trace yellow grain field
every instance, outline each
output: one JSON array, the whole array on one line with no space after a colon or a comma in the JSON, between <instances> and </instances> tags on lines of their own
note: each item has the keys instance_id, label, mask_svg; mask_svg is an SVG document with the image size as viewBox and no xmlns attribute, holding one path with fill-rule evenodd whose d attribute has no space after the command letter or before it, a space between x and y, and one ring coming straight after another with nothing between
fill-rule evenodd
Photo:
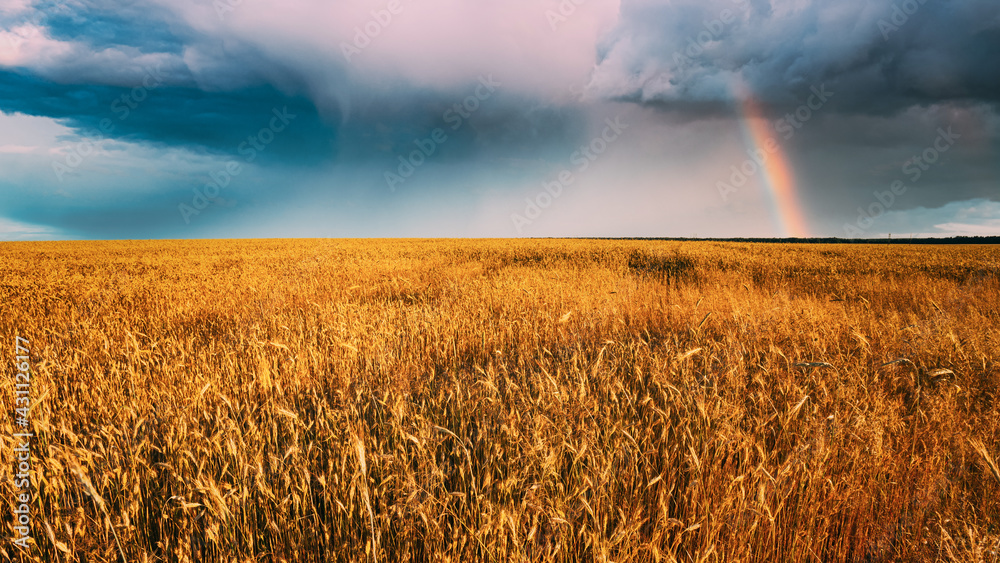
<instances>
[{"instance_id":1,"label":"yellow grain field","mask_svg":"<svg viewBox=\"0 0 1000 563\"><path fill-rule=\"evenodd\" d=\"M31 541L26 549L13 545L15 498L15 367L6 369L0 388L9 415L0 419L3 531L0 559L18 561L380 561L921 562L996 563L1000 553L1000 249L984 246L769 245L648 241L254 241L4 243L0 248L0 330L6 366L14 366L16 336L30 340L32 460Z\"/></svg>"}]
</instances>

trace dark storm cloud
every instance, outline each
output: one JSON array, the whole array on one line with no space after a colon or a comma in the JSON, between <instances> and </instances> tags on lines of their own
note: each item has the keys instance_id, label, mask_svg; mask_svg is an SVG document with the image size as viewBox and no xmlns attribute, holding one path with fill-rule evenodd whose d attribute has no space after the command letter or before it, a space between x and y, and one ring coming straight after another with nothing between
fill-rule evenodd
<instances>
[{"instance_id":1,"label":"dark storm cloud","mask_svg":"<svg viewBox=\"0 0 1000 563\"><path fill-rule=\"evenodd\" d=\"M319 161L332 158L338 129L321 119L312 103L303 97L289 97L269 86L262 86L230 92L206 92L195 88L164 86L142 91L118 86L58 84L41 78L12 71L0 71L0 110L54 118L88 136L98 133L109 138L163 145L178 146L224 154L237 154L242 143L269 125L276 112L293 116L289 125L295 136L277 136L273 144L259 153L262 160Z\"/></svg>"},{"instance_id":2,"label":"dark storm cloud","mask_svg":"<svg viewBox=\"0 0 1000 563\"><path fill-rule=\"evenodd\" d=\"M337 122L340 111L323 117L310 100L300 96L288 96L268 85L231 91L205 91L192 87L160 86L141 93L142 101L136 101L134 88L94 84L68 85L13 71L0 71L0 110L54 118L88 136L99 134L111 138L237 156L241 146L247 151L246 140L268 126L277 111L294 117L287 136L277 135L274 143L258 153L261 162L314 163L339 159L389 161L414 150L414 142L428 137L437 128L443 129L450 139L435 156L436 161L462 160L487 151L493 158L526 158L552 144L577 138L581 122L579 109L544 106L530 107L535 101L500 93L480 102L471 113L464 104L479 83L475 82L453 94L413 89L405 96L372 92L355 96L348 122Z\"/></svg>"},{"instance_id":3,"label":"dark storm cloud","mask_svg":"<svg viewBox=\"0 0 1000 563\"><path fill-rule=\"evenodd\" d=\"M524 158L553 143L561 142L579 133L580 108L562 108L504 90L504 84L471 112L451 109L464 103L480 84L478 76L445 89L413 86L403 80L385 79L374 84L351 82L339 52L299 53L290 61L285 53L265 52L244 38L232 37L225 41L200 35L165 9L137 1L122 5L98 0L67 3L37 2L33 17L51 39L75 46L72 52L41 59L20 68L0 70L0 110L54 118L86 135L102 131L101 123L114 126L109 138L235 155L240 145L267 124L274 108L296 115L293 133L260 154L263 161L316 162L350 158L353 162L394 160L396 154L411 152L415 141L427 137L436 128L447 130L449 141L434 158L439 161L467 159L488 150L493 158ZM130 59L125 65L111 65L96 55L104 51L126 53ZM145 65L136 63L139 54L147 56Z\"/></svg>"},{"instance_id":4,"label":"dark storm cloud","mask_svg":"<svg viewBox=\"0 0 1000 563\"><path fill-rule=\"evenodd\" d=\"M52 39L81 42L94 49L126 46L135 48L144 53L181 53L185 44L194 37L194 32L166 10L156 6L134 1L116 1L90 0L83 2L73 3L49 1L36 3L33 7L36 22L47 28Z\"/></svg>"},{"instance_id":5,"label":"dark storm cloud","mask_svg":"<svg viewBox=\"0 0 1000 563\"><path fill-rule=\"evenodd\" d=\"M408 154L416 148L415 142L429 137L439 128L448 139L436 149L433 160L437 163L483 158L499 159L539 157L539 152L576 140L582 133L584 116L582 108L552 106L520 95L504 92L501 84L485 100L473 99L480 82L473 81L450 92L421 89L405 89L405 95L372 92L352 104L352 113L342 129L346 141L342 148L344 156L353 160L377 159L383 161L388 156L391 163L399 155Z\"/></svg>"},{"instance_id":6,"label":"dark storm cloud","mask_svg":"<svg viewBox=\"0 0 1000 563\"><path fill-rule=\"evenodd\" d=\"M912 106L945 102L998 104L1000 92L1000 6L993 0L954 2L931 0L880 1L848 0L832 3L788 3L777 7L764 0L718 0L696 3L626 0L622 2L619 24L600 44L589 93L602 99L646 105L681 114L684 120L730 114L743 86L776 114L798 106L820 85L836 93L827 109L835 112L892 115ZM360 148L395 146L432 127L447 106L464 95L459 85L437 90L413 87L403 80L361 85L350 79L344 61L334 52L301 53L294 59L261 50L242 37L219 41L201 35L167 9L142 2L118 3L90 0L70 3L40 2L34 6L52 39L76 42L92 49L129 49L163 58L158 63L165 84L119 128L123 134L142 141L197 145L228 152L272 105L291 104L306 116L301 150L329 154L330 140L347 131L342 121L354 118ZM122 76L79 53L60 62L47 60L2 76L0 109L61 118L74 127L91 127L110 112L106 106L126 92L108 86L137 86L150 71L139 67ZM543 130L557 137L571 126L558 120L558 105L521 97L521 108L542 107L542 111L519 111L496 102L477 116L480 129L467 128L458 133L500 141L511 128L517 126L516 142L525 140L522 132ZM387 136L379 132L379 125L393 129ZM373 147L364 146L365 138L375 138ZM490 114L503 116L489 126ZM36 76L67 85L61 88ZM107 80L94 79L102 71Z\"/></svg>"},{"instance_id":7,"label":"dark storm cloud","mask_svg":"<svg viewBox=\"0 0 1000 563\"><path fill-rule=\"evenodd\" d=\"M998 104L1000 95L1000 7L994 0L951 2L936 0L817 2L773 9L765 2L746 3L724 0L695 4L624 2L618 30L605 42L592 86L593 93L681 112L694 117L715 111L726 113L727 101L741 94L734 89L740 83L776 112L797 106L808 97L812 87L824 85L837 93L829 109L847 113L890 115L912 106L948 102Z\"/></svg>"}]
</instances>

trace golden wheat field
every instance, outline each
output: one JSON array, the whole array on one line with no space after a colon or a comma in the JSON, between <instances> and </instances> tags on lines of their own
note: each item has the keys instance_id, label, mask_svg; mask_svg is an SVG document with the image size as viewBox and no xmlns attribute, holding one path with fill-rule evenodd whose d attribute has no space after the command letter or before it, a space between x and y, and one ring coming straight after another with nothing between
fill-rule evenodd
<instances>
[{"instance_id":1,"label":"golden wheat field","mask_svg":"<svg viewBox=\"0 0 1000 563\"><path fill-rule=\"evenodd\" d=\"M985 246L786 245L650 241L253 240L249 241L4 243L0 248L4 365L14 366L16 337L30 341L31 541L16 546L16 467L15 368L9 366L0 385L8 413L0 422L4 535L0 557L15 561L309 561L1000 562L1000 248Z\"/></svg>"}]
</instances>

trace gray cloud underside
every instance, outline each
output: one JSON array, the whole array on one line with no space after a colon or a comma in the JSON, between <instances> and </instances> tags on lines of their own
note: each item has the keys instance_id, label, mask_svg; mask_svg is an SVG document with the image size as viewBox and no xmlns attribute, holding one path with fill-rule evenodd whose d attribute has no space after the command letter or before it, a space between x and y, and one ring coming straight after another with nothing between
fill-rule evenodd
<instances>
[{"instance_id":1,"label":"gray cloud underside","mask_svg":"<svg viewBox=\"0 0 1000 563\"><path fill-rule=\"evenodd\" d=\"M729 112L734 93L728 86L737 78L777 114L802 104L813 86L825 85L836 93L828 110L851 114L893 115L911 107L947 102L986 103L996 105L1000 100L1000 6L992 0L970 0L959 2L928 1L903 20L890 2L843 1L811 3L792 13L774 14L766 2L754 2L751 9L726 0L679 6L640 1L623 3L619 27L604 43L592 86L592 93L696 116ZM728 26L719 18L729 9Z\"/></svg>"}]
</instances>

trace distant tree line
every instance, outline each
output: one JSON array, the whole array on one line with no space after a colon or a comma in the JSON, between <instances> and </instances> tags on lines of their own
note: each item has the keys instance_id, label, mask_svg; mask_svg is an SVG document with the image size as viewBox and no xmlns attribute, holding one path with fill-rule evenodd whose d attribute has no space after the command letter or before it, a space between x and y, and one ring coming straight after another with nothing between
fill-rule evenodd
<instances>
[{"instance_id":1,"label":"distant tree line","mask_svg":"<svg viewBox=\"0 0 1000 563\"><path fill-rule=\"evenodd\" d=\"M1000 236L957 236L945 238L891 238L869 239L825 237L797 238L701 238L679 237L578 237L582 239L599 240L640 240L663 241L697 241L720 242L769 243L829 244L934 244L938 245L949 244L1000 244Z\"/></svg>"}]
</instances>

